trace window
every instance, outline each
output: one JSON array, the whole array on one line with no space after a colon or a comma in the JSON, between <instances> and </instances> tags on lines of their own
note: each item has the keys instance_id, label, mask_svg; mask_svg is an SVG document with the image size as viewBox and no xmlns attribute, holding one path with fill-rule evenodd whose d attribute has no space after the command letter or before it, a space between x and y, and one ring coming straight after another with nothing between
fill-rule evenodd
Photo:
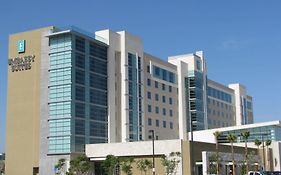
<instances>
[{"instance_id":1,"label":"window","mask_svg":"<svg viewBox=\"0 0 281 175\"><path fill-rule=\"evenodd\" d=\"M169 100L169 104L172 105L173 104L173 100L170 96Z\"/></svg>"},{"instance_id":2,"label":"window","mask_svg":"<svg viewBox=\"0 0 281 175\"><path fill-rule=\"evenodd\" d=\"M97 105L90 105L90 118L91 120L95 120L103 122L107 122L107 109L106 107L102 107Z\"/></svg>"},{"instance_id":3,"label":"window","mask_svg":"<svg viewBox=\"0 0 281 175\"><path fill-rule=\"evenodd\" d=\"M173 122L170 122L170 129L173 129Z\"/></svg>"},{"instance_id":4,"label":"window","mask_svg":"<svg viewBox=\"0 0 281 175\"><path fill-rule=\"evenodd\" d=\"M80 135L85 135L85 124L84 120L75 120L75 134Z\"/></svg>"},{"instance_id":5,"label":"window","mask_svg":"<svg viewBox=\"0 0 281 175\"><path fill-rule=\"evenodd\" d=\"M75 47L76 45L76 50L80 51L81 52L85 52L85 40L83 38L77 37L76 38L76 42Z\"/></svg>"},{"instance_id":6,"label":"window","mask_svg":"<svg viewBox=\"0 0 281 175\"><path fill-rule=\"evenodd\" d=\"M150 73L150 65L147 65L147 73Z\"/></svg>"},{"instance_id":7,"label":"window","mask_svg":"<svg viewBox=\"0 0 281 175\"><path fill-rule=\"evenodd\" d=\"M78 84L82 84L82 86L85 82L85 71L80 70L76 69L75 73L76 72L75 76L76 74L75 78L76 77L75 79L77 80L75 82Z\"/></svg>"},{"instance_id":8,"label":"window","mask_svg":"<svg viewBox=\"0 0 281 175\"><path fill-rule=\"evenodd\" d=\"M166 103L166 97L164 96L162 96L162 102L165 103Z\"/></svg>"},{"instance_id":9,"label":"window","mask_svg":"<svg viewBox=\"0 0 281 175\"><path fill-rule=\"evenodd\" d=\"M160 68L155 66L153 66L154 70L154 74L156 77L160 77Z\"/></svg>"},{"instance_id":10,"label":"window","mask_svg":"<svg viewBox=\"0 0 281 175\"><path fill-rule=\"evenodd\" d=\"M169 86L169 92L172 92L172 86Z\"/></svg>"},{"instance_id":11,"label":"window","mask_svg":"<svg viewBox=\"0 0 281 175\"><path fill-rule=\"evenodd\" d=\"M171 83L175 83L175 74L169 71L154 65L153 66L153 76L160 79Z\"/></svg>"},{"instance_id":12,"label":"window","mask_svg":"<svg viewBox=\"0 0 281 175\"><path fill-rule=\"evenodd\" d=\"M155 113L158 114L159 114L159 107L157 105L155 108Z\"/></svg>"},{"instance_id":13,"label":"window","mask_svg":"<svg viewBox=\"0 0 281 175\"><path fill-rule=\"evenodd\" d=\"M152 119L150 118L148 118L148 125L151 126L152 124Z\"/></svg>"},{"instance_id":14,"label":"window","mask_svg":"<svg viewBox=\"0 0 281 175\"><path fill-rule=\"evenodd\" d=\"M107 137L107 125L106 123L94 122L91 121L90 124L90 136L99 137Z\"/></svg>"},{"instance_id":15,"label":"window","mask_svg":"<svg viewBox=\"0 0 281 175\"><path fill-rule=\"evenodd\" d=\"M166 109L164 107L162 110L162 114L165 115L166 115Z\"/></svg>"},{"instance_id":16,"label":"window","mask_svg":"<svg viewBox=\"0 0 281 175\"><path fill-rule=\"evenodd\" d=\"M82 103L80 103L76 102L75 105L75 116L79 118L84 118L85 116L85 105Z\"/></svg>"},{"instance_id":17,"label":"window","mask_svg":"<svg viewBox=\"0 0 281 175\"><path fill-rule=\"evenodd\" d=\"M105 76L91 73L90 76L90 87L102 90L107 90L107 77Z\"/></svg>"},{"instance_id":18,"label":"window","mask_svg":"<svg viewBox=\"0 0 281 175\"><path fill-rule=\"evenodd\" d=\"M151 99L151 92L148 91L147 94L147 98L150 99Z\"/></svg>"},{"instance_id":19,"label":"window","mask_svg":"<svg viewBox=\"0 0 281 175\"><path fill-rule=\"evenodd\" d=\"M162 69L162 79L166 81L167 81L168 77L167 76L167 72L169 71Z\"/></svg>"},{"instance_id":20,"label":"window","mask_svg":"<svg viewBox=\"0 0 281 175\"><path fill-rule=\"evenodd\" d=\"M166 121L163 121L163 128L166 128Z\"/></svg>"},{"instance_id":21,"label":"window","mask_svg":"<svg viewBox=\"0 0 281 175\"><path fill-rule=\"evenodd\" d=\"M106 106L107 104L107 92L94 89L90 89L90 102L92 103L101 105Z\"/></svg>"},{"instance_id":22,"label":"window","mask_svg":"<svg viewBox=\"0 0 281 175\"><path fill-rule=\"evenodd\" d=\"M173 110L171 108L169 111L170 117L174 116L173 115Z\"/></svg>"},{"instance_id":23,"label":"window","mask_svg":"<svg viewBox=\"0 0 281 175\"><path fill-rule=\"evenodd\" d=\"M151 86L151 79L147 79L147 86Z\"/></svg>"},{"instance_id":24,"label":"window","mask_svg":"<svg viewBox=\"0 0 281 175\"><path fill-rule=\"evenodd\" d=\"M162 84L162 90L165 91L166 87L165 88L165 84Z\"/></svg>"},{"instance_id":25,"label":"window","mask_svg":"<svg viewBox=\"0 0 281 175\"><path fill-rule=\"evenodd\" d=\"M159 121L160 120L156 119L156 126L159 127Z\"/></svg>"},{"instance_id":26,"label":"window","mask_svg":"<svg viewBox=\"0 0 281 175\"><path fill-rule=\"evenodd\" d=\"M107 61L107 47L105 46L101 46L95 43L91 42L90 45L89 53L90 55L91 56Z\"/></svg>"},{"instance_id":27,"label":"window","mask_svg":"<svg viewBox=\"0 0 281 175\"><path fill-rule=\"evenodd\" d=\"M151 105L148 105L148 112L152 112L152 110Z\"/></svg>"},{"instance_id":28,"label":"window","mask_svg":"<svg viewBox=\"0 0 281 175\"><path fill-rule=\"evenodd\" d=\"M85 67L85 56L84 55L79 53L75 53L76 57L75 58L76 62L74 63L76 63L76 67L78 67L84 69Z\"/></svg>"},{"instance_id":29,"label":"window","mask_svg":"<svg viewBox=\"0 0 281 175\"><path fill-rule=\"evenodd\" d=\"M76 100L84 101L85 99L85 88L84 87L76 86Z\"/></svg>"},{"instance_id":30,"label":"window","mask_svg":"<svg viewBox=\"0 0 281 175\"><path fill-rule=\"evenodd\" d=\"M197 70L201 70L201 63L198 59L196 62L196 66Z\"/></svg>"},{"instance_id":31,"label":"window","mask_svg":"<svg viewBox=\"0 0 281 175\"><path fill-rule=\"evenodd\" d=\"M95 57L90 57L90 61L89 68L90 66L90 71L100 74L107 76L107 62L103 60L96 59Z\"/></svg>"},{"instance_id":32,"label":"window","mask_svg":"<svg viewBox=\"0 0 281 175\"><path fill-rule=\"evenodd\" d=\"M158 83L159 82L155 81L155 88L158 88Z\"/></svg>"},{"instance_id":33,"label":"window","mask_svg":"<svg viewBox=\"0 0 281 175\"><path fill-rule=\"evenodd\" d=\"M159 101L159 96L156 92L155 96L155 100L158 101Z\"/></svg>"}]
</instances>

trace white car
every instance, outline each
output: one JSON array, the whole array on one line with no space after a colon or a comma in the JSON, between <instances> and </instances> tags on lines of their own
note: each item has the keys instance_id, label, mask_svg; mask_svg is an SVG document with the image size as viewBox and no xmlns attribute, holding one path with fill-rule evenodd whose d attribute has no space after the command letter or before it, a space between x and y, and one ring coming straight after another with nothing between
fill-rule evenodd
<instances>
[{"instance_id":1,"label":"white car","mask_svg":"<svg viewBox=\"0 0 281 175\"><path fill-rule=\"evenodd\" d=\"M262 175L262 173L253 171L249 171L247 175Z\"/></svg>"}]
</instances>

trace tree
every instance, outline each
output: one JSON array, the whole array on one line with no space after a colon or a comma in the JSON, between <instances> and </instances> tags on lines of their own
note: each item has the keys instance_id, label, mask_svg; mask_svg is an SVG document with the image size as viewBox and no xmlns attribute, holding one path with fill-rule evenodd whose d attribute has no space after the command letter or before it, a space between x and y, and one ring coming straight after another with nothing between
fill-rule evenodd
<instances>
[{"instance_id":1,"label":"tree","mask_svg":"<svg viewBox=\"0 0 281 175\"><path fill-rule=\"evenodd\" d=\"M242 160L240 167L240 174L242 175L246 175L247 173L247 168L245 163L247 162L243 161Z\"/></svg>"},{"instance_id":2,"label":"tree","mask_svg":"<svg viewBox=\"0 0 281 175\"><path fill-rule=\"evenodd\" d=\"M216 171L217 175L219 175L219 147L218 149L219 145L218 140L220 138L221 134L219 131L217 131L212 134L214 135L216 142L216 162L217 160Z\"/></svg>"},{"instance_id":3,"label":"tree","mask_svg":"<svg viewBox=\"0 0 281 175\"><path fill-rule=\"evenodd\" d=\"M135 160L131 157L129 158L124 158L120 159L120 163L121 169L125 174L129 175L133 175L132 168L132 164L134 161Z\"/></svg>"},{"instance_id":4,"label":"tree","mask_svg":"<svg viewBox=\"0 0 281 175\"><path fill-rule=\"evenodd\" d=\"M254 145L255 144L256 145L258 150L259 150L259 148L262 143L259 139L255 139ZM258 152L257 153L258 155Z\"/></svg>"},{"instance_id":5,"label":"tree","mask_svg":"<svg viewBox=\"0 0 281 175\"><path fill-rule=\"evenodd\" d=\"M236 174L235 167L234 153L234 149L233 144L237 139L237 136L233 134L230 133L227 137L227 139L231 144L232 158L232 163L233 175L235 175Z\"/></svg>"},{"instance_id":6,"label":"tree","mask_svg":"<svg viewBox=\"0 0 281 175\"><path fill-rule=\"evenodd\" d=\"M5 174L5 162L0 160L0 175L1 173Z\"/></svg>"},{"instance_id":7,"label":"tree","mask_svg":"<svg viewBox=\"0 0 281 175\"><path fill-rule=\"evenodd\" d=\"M181 153L179 152L172 152L168 155L170 156L162 156L161 161L162 164L165 168L166 175L169 175L176 174L178 165L180 161L180 159Z\"/></svg>"},{"instance_id":8,"label":"tree","mask_svg":"<svg viewBox=\"0 0 281 175\"><path fill-rule=\"evenodd\" d=\"M269 146L271 145L272 141L270 140L266 140L265 145L266 143L267 151L267 166L269 167L270 158L269 155L270 155L269 152Z\"/></svg>"},{"instance_id":9,"label":"tree","mask_svg":"<svg viewBox=\"0 0 281 175\"><path fill-rule=\"evenodd\" d=\"M67 173L65 174L70 175L84 175L88 173L89 173L89 172L91 168L91 164L89 159L84 155L81 155L76 157L70 161L70 168L69 168Z\"/></svg>"},{"instance_id":10,"label":"tree","mask_svg":"<svg viewBox=\"0 0 281 175\"><path fill-rule=\"evenodd\" d=\"M208 172L209 174L213 174L217 173L217 168L215 164L214 166L214 162L217 162L217 158L216 154L212 154L207 158L209 159Z\"/></svg>"},{"instance_id":11,"label":"tree","mask_svg":"<svg viewBox=\"0 0 281 175\"><path fill-rule=\"evenodd\" d=\"M247 145L248 139L250 136L250 132L249 131L245 131L241 133L241 137L242 136L245 143L245 155L246 167L246 171L248 174L249 170L249 165L248 156L248 152Z\"/></svg>"},{"instance_id":12,"label":"tree","mask_svg":"<svg viewBox=\"0 0 281 175\"><path fill-rule=\"evenodd\" d=\"M107 175L114 175L117 167L119 166L119 158L114 156L115 155L107 155L105 161L103 161L102 166L106 174Z\"/></svg>"},{"instance_id":13,"label":"tree","mask_svg":"<svg viewBox=\"0 0 281 175\"><path fill-rule=\"evenodd\" d=\"M145 175L146 175L147 172L150 168L151 170L153 166L151 161L146 159L142 159L140 160L139 160L135 163L137 163L137 167L142 173L143 171Z\"/></svg>"},{"instance_id":14,"label":"tree","mask_svg":"<svg viewBox=\"0 0 281 175\"><path fill-rule=\"evenodd\" d=\"M56 175L60 175L66 172L65 165L65 161L67 161L63 158L59 159L57 164L55 165L56 173L55 171Z\"/></svg>"},{"instance_id":15,"label":"tree","mask_svg":"<svg viewBox=\"0 0 281 175\"><path fill-rule=\"evenodd\" d=\"M254 142L258 149L260 148L258 147L262 144L260 140L259 139L255 139L255 142Z\"/></svg>"}]
</instances>

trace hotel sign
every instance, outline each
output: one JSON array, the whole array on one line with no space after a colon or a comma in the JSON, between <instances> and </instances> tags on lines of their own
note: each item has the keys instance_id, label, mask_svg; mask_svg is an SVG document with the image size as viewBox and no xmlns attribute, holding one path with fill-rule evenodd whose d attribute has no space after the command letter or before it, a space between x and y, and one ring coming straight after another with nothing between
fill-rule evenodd
<instances>
[{"instance_id":1,"label":"hotel sign","mask_svg":"<svg viewBox=\"0 0 281 175\"><path fill-rule=\"evenodd\" d=\"M24 53L25 51L25 40L19 40L17 44L17 47L18 53Z\"/></svg>"},{"instance_id":2,"label":"hotel sign","mask_svg":"<svg viewBox=\"0 0 281 175\"><path fill-rule=\"evenodd\" d=\"M35 61L35 55L27 55L29 56L24 56L8 59L8 65L11 66L11 70L12 72L19 71L30 70L32 66L31 63ZM17 43L17 50L19 54L24 53L25 53L25 40L19 40Z\"/></svg>"},{"instance_id":3,"label":"hotel sign","mask_svg":"<svg viewBox=\"0 0 281 175\"><path fill-rule=\"evenodd\" d=\"M31 69L31 63L35 61L35 55L28 55L30 56L19 57L13 58L8 60L9 67L10 65L11 67L12 72L18 71L29 70Z\"/></svg>"}]
</instances>

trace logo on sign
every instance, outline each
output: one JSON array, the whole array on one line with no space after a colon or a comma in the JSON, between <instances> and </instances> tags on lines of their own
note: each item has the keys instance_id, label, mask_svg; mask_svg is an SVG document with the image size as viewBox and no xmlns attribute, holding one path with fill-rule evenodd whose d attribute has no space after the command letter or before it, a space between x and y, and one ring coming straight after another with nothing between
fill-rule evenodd
<instances>
[{"instance_id":1,"label":"logo on sign","mask_svg":"<svg viewBox=\"0 0 281 175\"><path fill-rule=\"evenodd\" d=\"M18 49L18 53L24 53L25 51L25 40L19 40L17 45Z\"/></svg>"}]
</instances>

